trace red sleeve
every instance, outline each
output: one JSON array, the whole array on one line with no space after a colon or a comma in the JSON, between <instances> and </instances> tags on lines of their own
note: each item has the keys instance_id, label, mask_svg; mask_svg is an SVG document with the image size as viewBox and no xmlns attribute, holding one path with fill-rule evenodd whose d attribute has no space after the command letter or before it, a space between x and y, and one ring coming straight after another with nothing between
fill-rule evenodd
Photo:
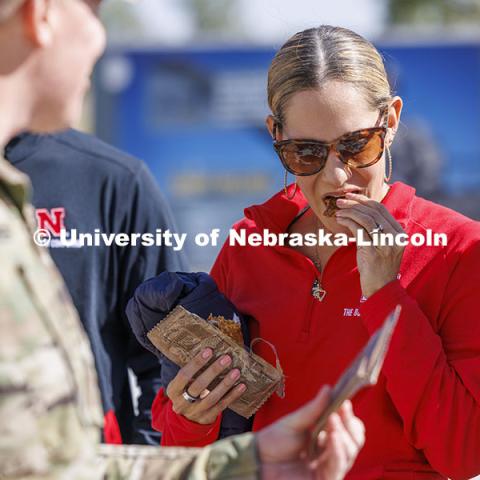
<instances>
[{"instance_id":1,"label":"red sleeve","mask_svg":"<svg viewBox=\"0 0 480 480\"><path fill-rule=\"evenodd\" d=\"M156 396L152 406L152 429L162 432L161 445L165 446L203 447L213 443L218 439L221 420L221 414L213 424L205 425L190 421L185 417L174 412L172 406L172 401L164 394L164 390L162 387Z\"/></svg>"},{"instance_id":2,"label":"red sleeve","mask_svg":"<svg viewBox=\"0 0 480 480\"><path fill-rule=\"evenodd\" d=\"M480 321L478 311L480 276L480 245L478 243L460 256L446 287L444 300L441 307L440 324L437 333L416 302L401 285L399 281L393 281L371 296L362 306L362 318L370 333L378 328L386 316L399 303L402 307L402 312L383 369L387 385L387 390L403 421L406 436L416 448L422 450L433 468L448 477L456 479L466 479L479 474L480 470Z\"/></svg>"}]
</instances>

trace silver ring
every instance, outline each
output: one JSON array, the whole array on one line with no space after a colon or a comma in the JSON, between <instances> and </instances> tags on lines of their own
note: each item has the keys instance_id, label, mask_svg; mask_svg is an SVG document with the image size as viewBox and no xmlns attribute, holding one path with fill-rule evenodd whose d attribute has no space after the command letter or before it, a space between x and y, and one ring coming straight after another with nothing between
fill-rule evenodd
<instances>
[{"instance_id":1,"label":"silver ring","mask_svg":"<svg viewBox=\"0 0 480 480\"><path fill-rule=\"evenodd\" d=\"M200 396L196 397L193 396L188 393L187 389L185 389L182 395L185 400L190 403L194 403L200 399Z\"/></svg>"},{"instance_id":2,"label":"silver ring","mask_svg":"<svg viewBox=\"0 0 480 480\"><path fill-rule=\"evenodd\" d=\"M385 230L384 229L382 225L377 223L375 228L370 232L368 232L371 237L374 234L381 233Z\"/></svg>"}]
</instances>

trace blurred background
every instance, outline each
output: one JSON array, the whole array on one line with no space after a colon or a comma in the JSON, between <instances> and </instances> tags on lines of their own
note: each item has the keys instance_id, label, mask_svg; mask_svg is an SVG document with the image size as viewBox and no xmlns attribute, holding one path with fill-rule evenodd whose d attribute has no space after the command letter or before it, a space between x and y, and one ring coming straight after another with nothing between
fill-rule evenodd
<instances>
[{"instance_id":1,"label":"blurred background","mask_svg":"<svg viewBox=\"0 0 480 480\"><path fill-rule=\"evenodd\" d=\"M220 227L223 241L231 225L243 216L245 206L263 201L283 187L283 173L264 125L268 109L266 101L267 70L276 50L295 32L324 23L350 28L374 42L384 56L394 90L405 99L403 122L393 147L394 169L393 180L402 180L416 187L419 194L480 220L480 0L299 0L144 0L134 4L127 1L106 0L102 13L109 35L109 48L96 69L94 87L83 125L104 140L146 161L172 206L180 231L189 233L188 255L194 269L208 270L219 248L195 247L192 238L194 234Z\"/></svg>"}]
</instances>

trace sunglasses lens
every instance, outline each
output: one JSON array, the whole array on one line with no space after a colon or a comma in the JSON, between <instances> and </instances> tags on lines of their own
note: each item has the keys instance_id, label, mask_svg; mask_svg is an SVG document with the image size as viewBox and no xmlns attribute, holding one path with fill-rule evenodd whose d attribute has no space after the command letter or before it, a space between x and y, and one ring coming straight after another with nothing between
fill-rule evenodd
<instances>
[{"instance_id":1,"label":"sunglasses lens","mask_svg":"<svg viewBox=\"0 0 480 480\"><path fill-rule=\"evenodd\" d=\"M279 153L284 164L291 173L299 175L310 175L318 172L324 167L328 153L327 147L315 144L303 143L293 143L293 142L280 146Z\"/></svg>"},{"instance_id":2,"label":"sunglasses lens","mask_svg":"<svg viewBox=\"0 0 480 480\"><path fill-rule=\"evenodd\" d=\"M370 131L359 132L341 141L337 146L337 150L340 154L344 162L353 167L360 167L370 165L379 159L383 150L383 130L379 130L374 132Z\"/></svg>"}]
</instances>

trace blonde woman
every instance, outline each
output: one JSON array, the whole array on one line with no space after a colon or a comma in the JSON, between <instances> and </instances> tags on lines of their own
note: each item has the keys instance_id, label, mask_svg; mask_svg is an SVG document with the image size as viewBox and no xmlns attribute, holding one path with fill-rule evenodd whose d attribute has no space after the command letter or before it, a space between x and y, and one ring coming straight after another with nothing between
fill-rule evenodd
<instances>
[{"instance_id":1,"label":"blonde woman","mask_svg":"<svg viewBox=\"0 0 480 480\"><path fill-rule=\"evenodd\" d=\"M399 303L403 310L378 384L354 397L353 409L366 425L366 443L348 478L468 478L480 472L480 323L477 312L480 280L480 225L475 221L416 196L413 188L401 183L390 184L393 162L390 153L402 112L402 98L392 95L381 56L371 43L350 30L322 25L296 34L278 51L268 72L268 98L271 110L266 123L285 173L285 188L263 204L250 207L234 228L250 234L263 232L359 235L372 240L377 233L427 235L429 231L446 234L447 245L433 246L396 245L386 246L334 245L258 247L225 244L211 272L222 292L244 313L252 317L251 332L275 345L286 376L286 398L271 397L257 413L252 427L255 431L300 406L323 384L332 384L387 315ZM219 415L212 416L222 401L208 403L208 395L185 410L183 396L177 395L162 406L171 416L163 431L163 444L187 443L200 445L214 441L218 433ZM207 385L195 380L187 389L190 396L198 396ZM272 354L268 346L258 345L258 354L273 362ZM295 176L295 183L287 186L287 171Z\"/></svg>"}]
</instances>

